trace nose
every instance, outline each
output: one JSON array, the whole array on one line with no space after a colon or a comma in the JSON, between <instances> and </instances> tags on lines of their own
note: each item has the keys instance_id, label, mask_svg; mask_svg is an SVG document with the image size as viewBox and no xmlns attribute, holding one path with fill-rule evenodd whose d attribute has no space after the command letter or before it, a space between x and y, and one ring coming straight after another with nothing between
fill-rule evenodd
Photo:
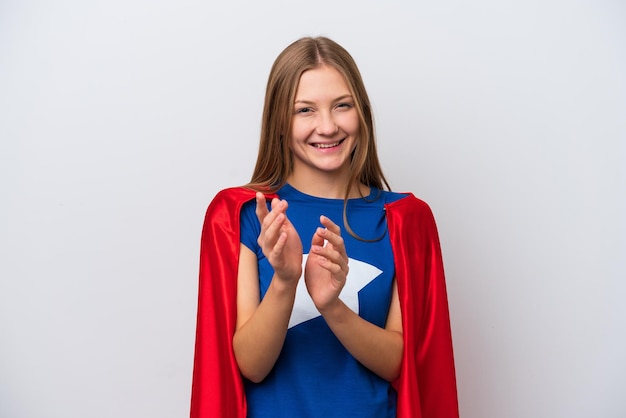
<instances>
[{"instance_id":1,"label":"nose","mask_svg":"<svg viewBox=\"0 0 626 418\"><path fill-rule=\"evenodd\" d=\"M316 129L316 134L324 136L332 136L338 132L338 126L331 112L322 112L319 117L318 122Z\"/></svg>"}]
</instances>

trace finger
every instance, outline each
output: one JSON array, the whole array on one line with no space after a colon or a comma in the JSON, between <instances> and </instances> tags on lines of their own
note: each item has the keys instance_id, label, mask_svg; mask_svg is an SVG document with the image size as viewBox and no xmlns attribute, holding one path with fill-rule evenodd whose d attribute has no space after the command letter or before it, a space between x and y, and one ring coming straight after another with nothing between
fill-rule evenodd
<instances>
[{"instance_id":1,"label":"finger","mask_svg":"<svg viewBox=\"0 0 626 418\"><path fill-rule=\"evenodd\" d=\"M266 250L271 250L274 246L279 237L281 225L284 223L284 212L287 202L283 203L278 199L274 198L271 203L272 209L268 210L267 205L267 201L265 197L262 193L256 193L256 214L261 226L261 232L257 240L258 244L263 248L264 254Z\"/></svg>"},{"instance_id":2,"label":"finger","mask_svg":"<svg viewBox=\"0 0 626 418\"><path fill-rule=\"evenodd\" d=\"M264 226L268 227L270 224L274 224L278 221L281 225L286 219L286 214L285 214L287 207L287 201L281 200L274 198L271 202L271 209L268 215L264 220Z\"/></svg>"},{"instance_id":3,"label":"finger","mask_svg":"<svg viewBox=\"0 0 626 418\"><path fill-rule=\"evenodd\" d=\"M340 251L345 252L344 241L341 235L341 230L340 226L336 224L329 218L324 215L320 216L320 221L326 228L326 232L323 237L327 240Z\"/></svg>"},{"instance_id":4,"label":"finger","mask_svg":"<svg viewBox=\"0 0 626 418\"><path fill-rule=\"evenodd\" d=\"M285 245L287 238L287 234L286 232L281 230L279 233L277 240L272 249L272 254L273 252L274 256L279 256L282 252L285 246Z\"/></svg>"},{"instance_id":5,"label":"finger","mask_svg":"<svg viewBox=\"0 0 626 418\"><path fill-rule=\"evenodd\" d=\"M321 264L327 268L330 272L337 273L340 271L344 271L347 275L348 267L348 258L334 248L332 244L324 247L317 245L311 246L311 252L319 256L320 261L324 260Z\"/></svg>"},{"instance_id":6,"label":"finger","mask_svg":"<svg viewBox=\"0 0 626 418\"><path fill-rule=\"evenodd\" d=\"M323 247L325 243L325 238L323 237L323 233L319 233L325 229L321 228L317 228L316 232L313 235L311 242L311 246L318 246Z\"/></svg>"},{"instance_id":7,"label":"finger","mask_svg":"<svg viewBox=\"0 0 626 418\"><path fill-rule=\"evenodd\" d=\"M339 264L330 262L330 260L320 257L319 262L320 265L331 273L335 279L342 281L346 279L347 275L347 265L343 266Z\"/></svg>"},{"instance_id":8,"label":"finger","mask_svg":"<svg viewBox=\"0 0 626 418\"><path fill-rule=\"evenodd\" d=\"M347 276L349 268L347 262L340 257L334 257L337 259L334 260L330 257L325 256L324 254L328 249L317 246L312 248L313 252L318 255L317 260L316 260L319 265L330 273L338 280L343 281Z\"/></svg>"},{"instance_id":9,"label":"finger","mask_svg":"<svg viewBox=\"0 0 626 418\"><path fill-rule=\"evenodd\" d=\"M341 229L340 226L336 224L329 218L321 214L320 218L320 222L328 229L334 233L338 235L342 234L341 233Z\"/></svg>"},{"instance_id":10,"label":"finger","mask_svg":"<svg viewBox=\"0 0 626 418\"><path fill-rule=\"evenodd\" d=\"M345 247L344 239L340 234L340 230L338 226L333 224L331 227L330 223L328 228L318 228L315 235L319 235L323 239L327 241L331 245L325 245L325 247L332 247L328 249L333 249L337 251L342 258L347 261L347 255ZM320 245L319 242L316 242L317 245Z\"/></svg>"},{"instance_id":11,"label":"finger","mask_svg":"<svg viewBox=\"0 0 626 418\"><path fill-rule=\"evenodd\" d=\"M262 243L261 245L268 249L274 247L280 237L285 219L285 215L282 213L274 214L271 212L265 218L263 223L261 236L262 234L264 246Z\"/></svg>"},{"instance_id":12,"label":"finger","mask_svg":"<svg viewBox=\"0 0 626 418\"><path fill-rule=\"evenodd\" d=\"M262 228L267 228L275 221L276 217L285 212L287 207L287 202L280 200L276 198L272 199L271 204L272 208L268 211L264 195L263 197L263 204L262 208L259 204L259 200L257 200L257 208L256 213Z\"/></svg>"},{"instance_id":13,"label":"finger","mask_svg":"<svg viewBox=\"0 0 626 418\"><path fill-rule=\"evenodd\" d=\"M267 207L265 196L261 192L257 192L256 195L256 208L255 212L260 222L262 222L269 212L269 211Z\"/></svg>"}]
</instances>

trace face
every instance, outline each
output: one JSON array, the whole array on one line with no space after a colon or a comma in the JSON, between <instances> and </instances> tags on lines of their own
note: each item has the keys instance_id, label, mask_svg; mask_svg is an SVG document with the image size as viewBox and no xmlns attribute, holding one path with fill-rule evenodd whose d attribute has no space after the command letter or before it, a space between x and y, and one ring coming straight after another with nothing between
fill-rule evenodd
<instances>
[{"instance_id":1,"label":"face","mask_svg":"<svg viewBox=\"0 0 626 418\"><path fill-rule=\"evenodd\" d=\"M355 104L346 80L337 70L329 66L323 66L303 72L297 88L293 111L290 143L293 159L293 176L307 176L302 178L314 179L320 176L335 176L346 179L350 169L350 156L355 147L359 130L359 119Z\"/></svg>"}]
</instances>

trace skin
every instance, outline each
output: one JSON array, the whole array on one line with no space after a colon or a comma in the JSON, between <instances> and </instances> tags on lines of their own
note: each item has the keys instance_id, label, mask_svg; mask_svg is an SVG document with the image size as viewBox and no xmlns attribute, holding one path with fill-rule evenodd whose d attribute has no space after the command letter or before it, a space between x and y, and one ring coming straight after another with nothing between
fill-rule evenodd
<instances>
[{"instance_id":1,"label":"skin","mask_svg":"<svg viewBox=\"0 0 626 418\"><path fill-rule=\"evenodd\" d=\"M332 67L324 66L303 73L296 93L290 142L293 159L293 170L287 181L298 189L313 191L312 195L330 198L342 198L349 178L350 166L350 155L355 148L359 131L359 119L348 85L341 74ZM368 189L363 184L361 188Z\"/></svg>"},{"instance_id":2,"label":"skin","mask_svg":"<svg viewBox=\"0 0 626 418\"><path fill-rule=\"evenodd\" d=\"M288 201L273 199L269 211L263 194L256 193L256 214L261 224L261 232L257 241L274 270L274 275L264 299L260 301L256 254L241 244L238 279L236 331L233 340L234 352L241 373L253 382L261 382L273 368L282 348L295 298L296 287L302 274L302 241L287 215ZM293 171L287 180L292 186L305 193L319 197L341 198L348 182L350 155L356 144L359 127L358 115L346 81L340 73L332 67L322 66L304 72L297 88L290 143L294 164ZM391 381L398 377L403 349L401 316L396 283L394 279L391 305L385 327L381 328L362 319L338 298L349 272L348 259L340 227L324 216L320 216L320 226L311 239L311 250L304 269L304 280L311 299L333 332L345 347L359 362L384 379ZM362 184L350 193L352 198L368 192L368 187Z\"/></svg>"}]
</instances>

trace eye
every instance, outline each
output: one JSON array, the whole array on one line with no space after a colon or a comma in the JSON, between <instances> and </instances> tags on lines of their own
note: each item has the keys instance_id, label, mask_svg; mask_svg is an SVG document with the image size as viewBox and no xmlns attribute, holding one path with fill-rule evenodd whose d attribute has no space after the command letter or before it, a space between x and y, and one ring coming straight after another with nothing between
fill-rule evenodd
<instances>
[{"instance_id":1,"label":"eye","mask_svg":"<svg viewBox=\"0 0 626 418\"><path fill-rule=\"evenodd\" d=\"M354 106L353 103L347 102L341 102L343 103L339 103L335 106L339 109L349 109L353 107Z\"/></svg>"},{"instance_id":2,"label":"eye","mask_svg":"<svg viewBox=\"0 0 626 418\"><path fill-rule=\"evenodd\" d=\"M297 108L295 112L297 114L304 114L312 112L312 109L308 107L305 107L301 108Z\"/></svg>"}]
</instances>

